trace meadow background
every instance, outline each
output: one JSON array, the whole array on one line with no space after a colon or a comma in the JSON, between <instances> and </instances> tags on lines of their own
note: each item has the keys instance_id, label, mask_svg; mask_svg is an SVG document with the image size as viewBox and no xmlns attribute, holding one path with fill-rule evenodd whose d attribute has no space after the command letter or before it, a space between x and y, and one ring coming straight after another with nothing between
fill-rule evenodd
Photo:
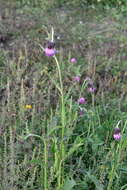
<instances>
[{"instance_id":1,"label":"meadow background","mask_svg":"<svg viewBox=\"0 0 127 190\"><path fill-rule=\"evenodd\" d=\"M127 80L127 0L121 0L35 0L0 0L0 180L0 190L106 190L127 190ZM55 56L46 56L43 49L52 38L55 43L55 48L57 52ZM117 140L113 138L114 130L116 127L120 129L121 138ZM84 98L84 101L79 102L80 98Z\"/></svg>"}]
</instances>

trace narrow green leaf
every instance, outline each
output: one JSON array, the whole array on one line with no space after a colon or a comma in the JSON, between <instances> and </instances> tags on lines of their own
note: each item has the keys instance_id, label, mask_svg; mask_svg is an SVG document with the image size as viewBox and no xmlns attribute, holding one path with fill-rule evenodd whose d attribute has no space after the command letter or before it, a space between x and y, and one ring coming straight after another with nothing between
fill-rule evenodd
<instances>
[{"instance_id":1,"label":"narrow green leaf","mask_svg":"<svg viewBox=\"0 0 127 190\"><path fill-rule=\"evenodd\" d=\"M47 135L49 136L55 131L63 127L61 126L56 126L54 127L49 130Z\"/></svg>"},{"instance_id":2,"label":"narrow green leaf","mask_svg":"<svg viewBox=\"0 0 127 190\"><path fill-rule=\"evenodd\" d=\"M65 159L66 159L72 155L82 144L83 146L83 143L79 143L81 144L75 144L70 148L68 153L66 154Z\"/></svg>"}]
</instances>

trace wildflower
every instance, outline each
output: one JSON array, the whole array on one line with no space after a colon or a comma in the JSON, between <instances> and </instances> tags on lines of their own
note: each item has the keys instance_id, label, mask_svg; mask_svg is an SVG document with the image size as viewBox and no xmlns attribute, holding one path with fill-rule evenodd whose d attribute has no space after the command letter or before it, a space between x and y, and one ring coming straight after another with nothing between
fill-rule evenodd
<instances>
[{"instance_id":1,"label":"wildflower","mask_svg":"<svg viewBox=\"0 0 127 190\"><path fill-rule=\"evenodd\" d=\"M116 140L120 140L121 138L121 130L119 128L115 128L114 131L113 138Z\"/></svg>"},{"instance_id":2,"label":"wildflower","mask_svg":"<svg viewBox=\"0 0 127 190\"><path fill-rule=\"evenodd\" d=\"M86 99L83 97L82 97L78 99L78 103L81 104L82 104L86 103Z\"/></svg>"},{"instance_id":3,"label":"wildflower","mask_svg":"<svg viewBox=\"0 0 127 190\"><path fill-rule=\"evenodd\" d=\"M32 109L32 105L25 105L24 108L28 109Z\"/></svg>"},{"instance_id":4,"label":"wildflower","mask_svg":"<svg viewBox=\"0 0 127 190\"><path fill-rule=\"evenodd\" d=\"M121 134L120 133L118 134L114 134L113 136L115 140L120 140L121 138Z\"/></svg>"},{"instance_id":5,"label":"wildflower","mask_svg":"<svg viewBox=\"0 0 127 190\"><path fill-rule=\"evenodd\" d=\"M55 43L50 41L49 41L46 48L44 50L46 56L54 56L56 54Z\"/></svg>"},{"instance_id":6,"label":"wildflower","mask_svg":"<svg viewBox=\"0 0 127 190\"><path fill-rule=\"evenodd\" d=\"M76 63L77 61L77 59L75 58L71 58L70 62L72 63Z\"/></svg>"},{"instance_id":7,"label":"wildflower","mask_svg":"<svg viewBox=\"0 0 127 190\"><path fill-rule=\"evenodd\" d=\"M79 82L80 80L80 76L76 76L72 79L75 81Z\"/></svg>"},{"instance_id":8,"label":"wildflower","mask_svg":"<svg viewBox=\"0 0 127 190\"><path fill-rule=\"evenodd\" d=\"M96 90L96 88L94 87L89 87L88 90L89 92L94 93Z\"/></svg>"},{"instance_id":9,"label":"wildflower","mask_svg":"<svg viewBox=\"0 0 127 190\"><path fill-rule=\"evenodd\" d=\"M54 56L56 54L56 50L55 49L45 48L44 51L46 56Z\"/></svg>"}]
</instances>

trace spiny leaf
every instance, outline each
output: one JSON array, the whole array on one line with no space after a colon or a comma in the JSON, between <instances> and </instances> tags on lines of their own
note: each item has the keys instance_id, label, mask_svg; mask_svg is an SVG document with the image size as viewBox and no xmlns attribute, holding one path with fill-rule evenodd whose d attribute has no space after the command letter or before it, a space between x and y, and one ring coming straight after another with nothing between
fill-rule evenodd
<instances>
[{"instance_id":1,"label":"spiny leaf","mask_svg":"<svg viewBox=\"0 0 127 190\"><path fill-rule=\"evenodd\" d=\"M64 185L63 190L72 190L72 189L76 184L75 180L72 178L71 179L67 178Z\"/></svg>"},{"instance_id":2,"label":"spiny leaf","mask_svg":"<svg viewBox=\"0 0 127 190\"><path fill-rule=\"evenodd\" d=\"M103 190L104 188L102 184L100 184L99 180L93 175L91 175L88 171L87 175L90 180L95 184L97 190Z\"/></svg>"}]
</instances>

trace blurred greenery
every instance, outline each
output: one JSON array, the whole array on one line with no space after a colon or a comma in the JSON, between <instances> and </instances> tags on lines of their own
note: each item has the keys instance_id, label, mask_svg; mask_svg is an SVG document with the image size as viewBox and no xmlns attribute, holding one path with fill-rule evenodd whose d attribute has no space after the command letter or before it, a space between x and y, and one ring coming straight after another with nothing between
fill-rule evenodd
<instances>
[{"instance_id":1,"label":"blurred greenery","mask_svg":"<svg viewBox=\"0 0 127 190\"><path fill-rule=\"evenodd\" d=\"M53 1L47 0L18 0L16 1L20 3L20 4L24 6L25 5L30 5L35 7L36 6L40 6L45 9L46 8L56 7L69 6L75 6L73 7L80 6L80 7L87 6L102 6L103 8L105 7L109 8L107 7L114 7L112 6L118 7L122 6L122 8L126 9L127 3L127 1L125 0L51 0Z\"/></svg>"},{"instance_id":2,"label":"blurred greenery","mask_svg":"<svg viewBox=\"0 0 127 190\"><path fill-rule=\"evenodd\" d=\"M127 1L125 0L51 0L16 0L7 0L6 3L8 2L11 6L12 3L17 4L20 8L24 7L39 8L44 11L48 10L53 11L50 9L61 8L67 8L71 9L75 8L90 8L94 9L98 8L103 10L105 9L107 10L111 8L116 8L120 11L125 13L127 9ZM0 0L4 4L5 1L4 0Z\"/></svg>"}]
</instances>

